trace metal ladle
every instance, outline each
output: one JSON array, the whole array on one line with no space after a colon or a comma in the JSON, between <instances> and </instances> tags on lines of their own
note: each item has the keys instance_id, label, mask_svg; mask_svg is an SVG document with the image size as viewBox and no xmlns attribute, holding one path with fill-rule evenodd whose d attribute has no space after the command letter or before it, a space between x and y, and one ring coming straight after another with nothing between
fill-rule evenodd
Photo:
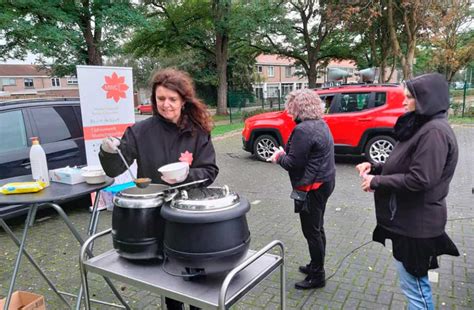
<instances>
[{"instance_id":1,"label":"metal ladle","mask_svg":"<svg viewBox=\"0 0 474 310\"><path fill-rule=\"evenodd\" d=\"M117 146L116 150L126 167L133 181L139 189L140 188L146 188L151 183L151 179L149 178L136 178L133 174L131 170L120 149Z\"/></svg>"}]
</instances>

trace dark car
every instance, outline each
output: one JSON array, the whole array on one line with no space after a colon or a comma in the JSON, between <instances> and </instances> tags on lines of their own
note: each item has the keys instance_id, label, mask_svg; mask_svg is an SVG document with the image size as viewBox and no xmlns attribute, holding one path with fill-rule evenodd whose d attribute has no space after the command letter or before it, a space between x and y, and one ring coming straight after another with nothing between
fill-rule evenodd
<instances>
[{"instance_id":1,"label":"dark car","mask_svg":"<svg viewBox=\"0 0 474 310\"><path fill-rule=\"evenodd\" d=\"M31 137L38 137L47 157L48 169L54 169L67 166L78 166L86 164L85 148L83 136L80 102L78 98L62 98L60 99L41 99L19 100L4 102L0 102L0 179L31 174L31 167L29 159L29 153L31 145ZM27 209L16 206L2 206L0 214L3 220L27 213ZM90 194L71 201L71 205L90 205Z\"/></svg>"},{"instance_id":2,"label":"dark car","mask_svg":"<svg viewBox=\"0 0 474 310\"><path fill-rule=\"evenodd\" d=\"M67 166L82 165L86 164L85 150L82 127L81 113L79 99L75 98L62 98L60 99L35 99L0 102L0 138L2 142L0 146L0 179L31 174L29 155L31 144L31 137L38 137L47 157L48 169L53 169Z\"/></svg>"}]
</instances>

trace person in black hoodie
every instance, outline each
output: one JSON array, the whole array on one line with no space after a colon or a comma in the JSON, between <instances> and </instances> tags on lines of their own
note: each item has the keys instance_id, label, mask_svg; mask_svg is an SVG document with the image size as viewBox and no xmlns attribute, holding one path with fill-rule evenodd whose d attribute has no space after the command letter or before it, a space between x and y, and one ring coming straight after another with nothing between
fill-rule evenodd
<instances>
[{"instance_id":1,"label":"person in black hoodie","mask_svg":"<svg viewBox=\"0 0 474 310\"><path fill-rule=\"evenodd\" d=\"M299 271L307 275L305 279L295 284L295 289L307 289L325 287L325 273L324 264L326 244L326 238L324 228L324 215L327 201L335 186L335 165L333 137L326 123L322 119L324 106L315 90L304 89L291 92L287 97L286 108L297 124L293 130L287 143L285 149L276 149L269 161L279 164L283 168L288 171L293 190L291 197L295 200L295 212L299 213L303 234L307 241L311 260L309 264L299 267Z\"/></svg>"},{"instance_id":2,"label":"person in black hoodie","mask_svg":"<svg viewBox=\"0 0 474 310\"><path fill-rule=\"evenodd\" d=\"M442 75L435 73L419 76L406 82L404 103L407 113L399 117L395 126L395 132L398 142L384 165L364 163L355 166L363 180L361 187L365 191L374 191L377 225L373 233L373 240L385 244L385 239L391 239L402 291L408 299L409 309L434 309L431 289L427 274L429 269L438 268L437 256L444 254L459 256L458 250L445 231L447 216L446 198L458 159L458 148L455 135L447 120L447 112L449 105L449 95L448 84Z\"/></svg>"},{"instance_id":3,"label":"person in black hoodie","mask_svg":"<svg viewBox=\"0 0 474 310\"><path fill-rule=\"evenodd\" d=\"M136 159L138 168L137 178L150 178L153 183L172 184L207 179L204 185L209 185L214 181L218 173L215 151L210 136L210 132L212 128L212 120L206 107L196 96L193 81L187 73L173 69L165 69L156 73L152 79L152 93L151 97L153 116L135 124L126 130L121 140L109 138L103 140L99 154L101 164L106 174L111 177L116 177L125 171L126 167L115 149L120 149L129 165ZM181 179L168 179L161 176L158 170L161 166L178 161L183 161L189 164L188 173ZM183 303L167 298L166 303L168 310L183 309Z\"/></svg>"}]
</instances>

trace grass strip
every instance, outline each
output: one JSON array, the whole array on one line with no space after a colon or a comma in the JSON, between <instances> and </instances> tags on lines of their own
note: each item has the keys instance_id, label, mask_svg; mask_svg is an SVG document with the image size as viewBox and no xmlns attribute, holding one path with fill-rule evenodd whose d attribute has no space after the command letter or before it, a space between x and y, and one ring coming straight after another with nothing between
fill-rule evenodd
<instances>
[{"instance_id":1,"label":"grass strip","mask_svg":"<svg viewBox=\"0 0 474 310\"><path fill-rule=\"evenodd\" d=\"M238 129L242 129L244 124L240 122L239 123L235 123L222 125L218 125L212 130L211 135L213 137L220 136L224 134Z\"/></svg>"}]
</instances>

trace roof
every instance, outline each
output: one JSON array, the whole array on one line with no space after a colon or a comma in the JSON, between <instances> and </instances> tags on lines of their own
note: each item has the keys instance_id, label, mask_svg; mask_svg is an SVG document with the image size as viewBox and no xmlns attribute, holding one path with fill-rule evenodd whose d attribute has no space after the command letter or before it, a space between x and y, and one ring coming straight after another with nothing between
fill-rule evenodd
<instances>
[{"instance_id":1,"label":"roof","mask_svg":"<svg viewBox=\"0 0 474 310\"><path fill-rule=\"evenodd\" d=\"M0 102L0 110L4 110L12 107L16 108L21 107L25 107L45 105L60 105L77 104L80 102L79 98L71 97L64 98L41 98L19 99L15 99L7 101Z\"/></svg>"},{"instance_id":2,"label":"roof","mask_svg":"<svg viewBox=\"0 0 474 310\"><path fill-rule=\"evenodd\" d=\"M321 93L344 92L362 91L363 90L370 91L385 90L389 88L394 89L398 89L399 91L403 91L403 87L399 84L393 84L389 83L383 84L359 84L355 83L353 84L346 84L342 85L319 88L314 89L317 93Z\"/></svg>"},{"instance_id":3,"label":"roof","mask_svg":"<svg viewBox=\"0 0 474 310\"><path fill-rule=\"evenodd\" d=\"M286 66L294 64L295 60L292 58L288 58L288 57L275 54L261 54L256 57L256 65L275 65ZM328 67L349 68L356 68L356 63L352 60L331 60L328 65Z\"/></svg>"},{"instance_id":4,"label":"roof","mask_svg":"<svg viewBox=\"0 0 474 310\"><path fill-rule=\"evenodd\" d=\"M256 62L257 64L276 65L290 65L294 63L295 61L294 59L288 58L287 57L274 54L269 55L261 54L256 58Z\"/></svg>"},{"instance_id":5,"label":"roof","mask_svg":"<svg viewBox=\"0 0 474 310\"><path fill-rule=\"evenodd\" d=\"M0 64L0 77L21 77L44 76L50 76L50 72L46 69L40 69L40 66L35 65L23 64Z\"/></svg>"}]
</instances>

